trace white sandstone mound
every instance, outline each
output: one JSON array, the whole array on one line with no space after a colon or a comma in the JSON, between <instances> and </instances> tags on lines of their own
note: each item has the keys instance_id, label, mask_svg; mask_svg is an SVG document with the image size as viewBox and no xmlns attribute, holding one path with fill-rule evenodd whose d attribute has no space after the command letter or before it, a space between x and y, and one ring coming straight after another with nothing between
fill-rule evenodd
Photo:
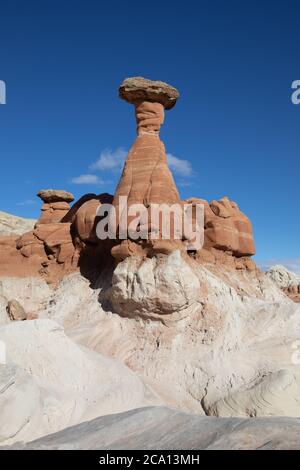
<instances>
[{"instance_id":1,"label":"white sandstone mound","mask_svg":"<svg viewBox=\"0 0 300 470\"><path fill-rule=\"evenodd\" d=\"M28 231L32 230L36 221L36 220L32 219L28 219L12 215L5 212L0 211L0 236L11 235L21 235Z\"/></svg>"},{"instance_id":2,"label":"white sandstone mound","mask_svg":"<svg viewBox=\"0 0 300 470\"><path fill-rule=\"evenodd\" d=\"M50 289L44 281L38 281L36 299L32 287L35 283L24 279L19 281L17 294L14 280L0 279L4 298L16 298L28 312L31 307L40 320L5 324L0 329L0 338L8 342L9 363L21 369L37 385L27 383L28 378L21 375L17 384L25 380L26 387L15 385L20 393L39 393L41 398L33 416L30 398L25 398L31 418L21 430L22 420L16 420L16 426L19 430L13 440L31 440L36 437L97 416L133 408L157 399L149 397L148 387L159 400L169 406L202 414L222 416L271 416L278 415L296 416L300 414L299 399L300 372L297 357L297 347L300 336L300 306L289 300L267 276L259 271L229 270L227 266L203 265L176 252L153 259L130 258L118 264L114 271L103 272L93 285L78 273L65 277L56 289ZM13 417L14 400L8 400L6 407ZM2 305L0 295L0 319Z\"/></svg>"},{"instance_id":3,"label":"white sandstone mound","mask_svg":"<svg viewBox=\"0 0 300 470\"><path fill-rule=\"evenodd\" d=\"M298 417L300 409L300 391L299 386L300 384L298 376L298 384L296 377L291 371L283 369L265 376L259 382L248 389L239 391L220 400L209 407L209 414L217 416L228 417L234 416L245 417L274 416L282 416L287 415L293 417Z\"/></svg>"},{"instance_id":4,"label":"white sandstone mound","mask_svg":"<svg viewBox=\"0 0 300 470\"><path fill-rule=\"evenodd\" d=\"M101 417L66 429L48 436L43 437L27 444L16 443L12 448L17 449L52 450L80 449L89 450L126 450L131 449L150 450L176 450L180 449L195 450L262 450L295 450L299 448L300 418L279 417L250 419L234 418L215 418L198 415L160 406L155 407L146 407L119 414ZM153 458L158 462L159 456Z\"/></svg>"},{"instance_id":5,"label":"white sandstone mound","mask_svg":"<svg viewBox=\"0 0 300 470\"><path fill-rule=\"evenodd\" d=\"M107 274L105 282L99 280L92 289L89 282L77 274L65 277L46 307L38 315L54 319L65 327L68 335L75 341L103 354L118 358L150 384L167 404L200 413L211 413L216 402L241 391L249 389L267 375L274 374L283 369L294 375L297 384L299 380L297 367L292 360L294 342L300 337L300 307L290 301L263 273L232 271L229 275L225 268L213 273L208 269L195 262L188 263L177 253L153 261L149 259L143 262L138 258L131 258L119 264L115 270L110 285ZM260 411L261 415L274 414L270 407L266 406ZM287 405L282 407L283 414L296 415ZM231 409L232 417L237 413L246 416L248 411ZM177 310L170 314L173 304L177 306ZM298 391L294 397L297 404Z\"/></svg>"},{"instance_id":6,"label":"white sandstone mound","mask_svg":"<svg viewBox=\"0 0 300 470\"><path fill-rule=\"evenodd\" d=\"M123 262L118 264L114 271L112 279L112 287L109 292L109 298L115 311L122 315L129 317L133 317L139 315L146 317L155 316L161 318L165 315L172 315L177 318L186 315L188 307L193 306L197 301L200 287L198 277L187 263L183 262L179 251L175 251L167 257L161 256L146 259L142 262L138 257L128 257Z\"/></svg>"},{"instance_id":7,"label":"white sandstone mound","mask_svg":"<svg viewBox=\"0 0 300 470\"><path fill-rule=\"evenodd\" d=\"M8 322L6 307L9 301L13 299L17 300L20 303L27 313L32 318L37 315L40 311L45 309L49 302L53 293L53 291L43 279L34 277L22 278L13 277L15 278L0 278L0 325Z\"/></svg>"},{"instance_id":8,"label":"white sandstone mound","mask_svg":"<svg viewBox=\"0 0 300 470\"><path fill-rule=\"evenodd\" d=\"M282 265L276 265L270 268L269 268L266 274L280 289L286 288L300 284L300 276L299 276Z\"/></svg>"},{"instance_id":9,"label":"white sandstone mound","mask_svg":"<svg viewBox=\"0 0 300 470\"><path fill-rule=\"evenodd\" d=\"M0 445L7 443L12 443L16 440L30 438L33 436L38 436L46 434L51 428L47 424L43 416L42 391L32 376L23 369L12 363L0 366L0 405L1 409L0 418Z\"/></svg>"},{"instance_id":10,"label":"white sandstone mound","mask_svg":"<svg viewBox=\"0 0 300 470\"><path fill-rule=\"evenodd\" d=\"M118 361L78 346L66 336L61 326L51 320L34 320L22 322L13 322L0 328L0 340L6 347L6 364L0 365L0 445L23 440L29 440L99 416L118 412L158 402L135 374Z\"/></svg>"}]
</instances>

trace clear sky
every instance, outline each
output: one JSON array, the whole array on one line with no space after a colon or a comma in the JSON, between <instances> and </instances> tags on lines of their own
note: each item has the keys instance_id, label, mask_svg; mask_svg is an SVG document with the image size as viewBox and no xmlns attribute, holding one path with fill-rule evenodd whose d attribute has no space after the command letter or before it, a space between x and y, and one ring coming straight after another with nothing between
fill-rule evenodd
<instances>
[{"instance_id":1,"label":"clear sky","mask_svg":"<svg viewBox=\"0 0 300 470\"><path fill-rule=\"evenodd\" d=\"M7 104L0 106L0 210L28 217L38 217L40 204L35 195L39 189L48 187L70 190L77 197L88 192L113 192L121 171L122 159L136 136L132 107L118 98L118 86L125 77L139 75L168 82L180 89L181 97L175 108L166 113L166 120L161 132L182 198L189 196L215 199L228 194L253 221L258 261L282 260L300 270L300 254L299 181L300 107L291 103L291 83L300 78L300 1L194 0L111 1L2 0L0 4L0 79L6 82Z\"/></svg>"}]
</instances>

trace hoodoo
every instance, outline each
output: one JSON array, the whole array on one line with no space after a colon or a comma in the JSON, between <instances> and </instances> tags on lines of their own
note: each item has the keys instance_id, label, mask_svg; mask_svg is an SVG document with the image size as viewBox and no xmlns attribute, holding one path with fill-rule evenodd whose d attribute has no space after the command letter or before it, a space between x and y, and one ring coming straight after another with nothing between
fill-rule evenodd
<instances>
[{"instance_id":1,"label":"hoodoo","mask_svg":"<svg viewBox=\"0 0 300 470\"><path fill-rule=\"evenodd\" d=\"M68 273L81 269L84 260L85 268L100 271L104 258L114 264L111 255L119 262L131 256L151 257L161 254L169 255L177 250L187 256L187 247L191 239L184 228L179 236L175 236L175 229L178 225L178 214L171 211L174 206L181 208L185 205L202 205L204 215L203 221L204 243L202 247L191 254L200 262L229 264L237 269L255 269L255 264L250 258L255 252L251 222L240 210L237 204L226 197L210 203L203 199L192 198L182 201L167 162L165 147L159 136L160 129L164 121L165 111L174 107L179 96L178 90L172 86L160 81L154 81L139 77L132 77L124 80L119 89L119 96L134 106L137 128L137 137L129 152L114 196L107 194L87 194L83 196L70 207L70 203L74 200L74 195L63 190L51 189L40 190L37 195L43 202L40 216L33 230L19 236L0 237L0 253L2 261L0 268L0 275L15 275L23 277L29 275L42 276L50 283L54 283ZM97 235L97 224L100 218L97 211L102 204L112 204L115 210L117 224L116 239L102 241ZM147 217L139 220L139 228L147 237L131 237L129 230L121 237L118 222L125 218L127 228L136 218L136 214L129 209L137 206L142 208ZM152 210L154 206L162 206L171 208L169 213L170 233L169 237L164 236L164 218L154 218ZM181 212L179 226L184 218ZM126 200L126 207L119 203Z\"/></svg>"},{"instance_id":2,"label":"hoodoo","mask_svg":"<svg viewBox=\"0 0 300 470\"><path fill-rule=\"evenodd\" d=\"M148 211L147 223L149 233L154 228L151 224L150 208L152 204L165 204L169 205L180 204L180 197L172 175L168 167L165 147L159 136L160 128L164 121L165 109L173 108L180 94L177 89L161 81L152 81L137 76L124 80L119 89L120 97L135 106L135 112L137 127L137 137L128 154L120 180L117 187L113 203L115 207L118 218L122 218L120 203L122 196L127 198L127 208L133 205L142 204ZM134 243L128 239L123 241L112 249L112 253L115 258L120 259L144 251L157 251L168 252L179 248L178 240L164 240L160 239L152 240L148 236L148 241L143 243ZM161 233L161 227L155 227ZM127 221L130 223L130 216Z\"/></svg>"}]
</instances>

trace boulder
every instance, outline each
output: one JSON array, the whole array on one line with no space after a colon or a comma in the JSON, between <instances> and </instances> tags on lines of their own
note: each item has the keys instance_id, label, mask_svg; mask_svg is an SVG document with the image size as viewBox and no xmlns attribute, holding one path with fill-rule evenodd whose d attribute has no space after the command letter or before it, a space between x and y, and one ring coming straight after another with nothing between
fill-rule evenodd
<instances>
[{"instance_id":1,"label":"boulder","mask_svg":"<svg viewBox=\"0 0 300 470\"><path fill-rule=\"evenodd\" d=\"M9 316L10 320L17 321L19 321L26 320L27 316L25 310L22 306L17 300L14 299L9 301L6 308L8 316Z\"/></svg>"},{"instance_id":2,"label":"boulder","mask_svg":"<svg viewBox=\"0 0 300 470\"><path fill-rule=\"evenodd\" d=\"M145 318L157 318L163 320L170 315L175 321L189 314L192 307L196 305L196 301L199 290L199 280L191 268L183 259L179 251L174 251L167 256L148 258L142 261L138 256L132 256L127 258L117 266L113 273L112 284L108 294L109 298L114 310L123 316L134 317L139 316Z\"/></svg>"},{"instance_id":3,"label":"boulder","mask_svg":"<svg viewBox=\"0 0 300 470\"><path fill-rule=\"evenodd\" d=\"M130 103L135 105L143 101L153 102L162 104L165 109L171 109L176 104L179 94L178 90L165 82L149 80L142 77L131 77L124 80L119 89L119 96Z\"/></svg>"},{"instance_id":4,"label":"boulder","mask_svg":"<svg viewBox=\"0 0 300 470\"><path fill-rule=\"evenodd\" d=\"M63 201L68 203L73 202L74 198L73 194L70 193L63 190L51 189L43 189L45 190L40 190L37 194L38 198L39 197L46 203L63 202Z\"/></svg>"}]
</instances>

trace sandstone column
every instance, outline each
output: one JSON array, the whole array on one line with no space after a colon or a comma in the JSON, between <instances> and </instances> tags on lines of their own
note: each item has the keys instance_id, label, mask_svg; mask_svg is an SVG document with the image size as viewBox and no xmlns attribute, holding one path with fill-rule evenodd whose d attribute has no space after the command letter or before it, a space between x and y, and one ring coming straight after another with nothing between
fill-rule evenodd
<instances>
[{"instance_id":1,"label":"sandstone column","mask_svg":"<svg viewBox=\"0 0 300 470\"><path fill-rule=\"evenodd\" d=\"M37 196L43 201L43 205L41 211L41 215L38 220L37 224L43 224L56 223L60 222L63 218L69 211L70 207L69 203L73 201L75 197L71 193L61 190L46 189L38 192Z\"/></svg>"},{"instance_id":2,"label":"sandstone column","mask_svg":"<svg viewBox=\"0 0 300 470\"><path fill-rule=\"evenodd\" d=\"M173 87L163 82L147 80L141 77L134 77L124 80L119 89L120 97L135 106L135 113L137 125L137 137L128 154L124 167L115 195L113 203L118 215L120 210L119 203L119 196L126 196L128 207L132 204L142 204L148 209L150 205L154 203L159 204L163 203L171 205L175 203L180 204L180 197L172 175L168 167L165 148L159 136L160 128L164 121L164 110L173 108L180 93ZM145 248L145 243L132 243L128 240L113 248L112 253L116 258L121 259L134 253L142 247ZM153 241L150 246L158 251L171 250L171 245L164 240Z\"/></svg>"}]
</instances>

